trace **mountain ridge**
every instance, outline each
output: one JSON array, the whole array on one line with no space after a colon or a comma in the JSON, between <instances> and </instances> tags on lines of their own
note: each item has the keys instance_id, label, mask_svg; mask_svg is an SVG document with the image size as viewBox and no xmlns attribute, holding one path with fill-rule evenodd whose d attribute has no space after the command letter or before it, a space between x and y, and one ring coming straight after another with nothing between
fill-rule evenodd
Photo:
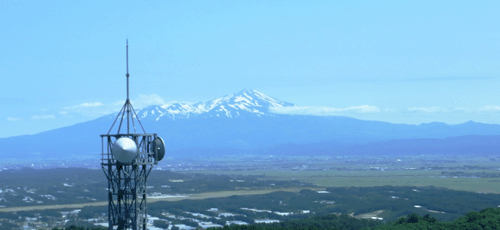
<instances>
[{"instance_id":1,"label":"mountain ridge","mask_svg":"<svg viewBox=\"0 0 500 230\"><path fill-rule=\"evenodd\" d=\"M156 133L165 140L167 152L175 152L184 157L189 157L193 152L188 149L205 149L208 154L224 154L225 150L234 149L234 153L242 152L269 153L266 149L284 152L287 148L278 148L284 145L300 145L301 154L308 154L317 149L316 145L322 148L321 152L325 154L349 154L351 147L395 140L406 140L426 138L442 139L452 137L472 135L500 135L500 125L471 122L455 125L436 122L417 125L397 124L386 122L361 120L348 117L334 116L293 115L272 113L268 108L294 106L292 103L281 101L254 90L242 90L242 91L206 102L200 102L191 104L175 103L167 105L154 105L135 111L147 133ZM0 156L33 157L52 157L64 159L73 156L99 156L101 148L100 134L106 134L116 117L116 113L103 116L93 120L33 135L21 136L0 139ZM363 154L370 151L356 151ZM422 140L420 143L429 143Z\"/></svg>"},{"instance_id":2,"label":"mountain ridge","mask_svg":"<svg viewBox=\"0 0 500 230\"><path fill-rule=\"evenodd\" d=\"M173 120L177 119L187 119L199 116L205 117L224 116L231 118L235 117L252 115L261 116L273 116L274 114L269 112L270 108L274 107L295 106L291 103L282 101L266 95L258 91L245 89L237 93L224 96L206 102L186 103L175 103L160 105L154 105L139 109L137 113L140 119L151 119L150 116L153 116L156 122L164 117L169 118Z\"/></svg>"}]
</instances>

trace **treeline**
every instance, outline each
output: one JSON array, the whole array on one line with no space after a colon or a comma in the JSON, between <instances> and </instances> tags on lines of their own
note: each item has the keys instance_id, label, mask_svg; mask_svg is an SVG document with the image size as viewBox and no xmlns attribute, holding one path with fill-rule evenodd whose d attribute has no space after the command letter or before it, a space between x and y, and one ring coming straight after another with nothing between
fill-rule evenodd
<instances>
[{"instance_id":1,"label":"treeline","mask_svg":"<svg viewBox=\"0 0 500 230\"><path fill-rule=\"evenodd\" d=\"M384 230L422 229L435 230L485 230L500 229L500 208L488 208L478 212L470 212L456 220L452 222L441 222L427 214L423 216L413 213L394 222L385 224L379 222L357 219L344 214L342 215L336 215L332 214L324 216L318 216L296 220L286 221L281 223L267 224L262 224L230 226L223 227L224 230L283 230L287 229L314 230L324 229L331 230L352 230L361 229ZM208 228L212 230L216 230L218 228Z\"/></svg>"},{"instance_id":2,"label":"treeline","mask_svg":"<svg viewBox=\"0 0 500 230\"><path fill-rule=\"evenodd\" d=\"M279 230L292 229L315 230L344 230L363 229L367 229L375 227L381 224L380 222L370 220L358 219L344 214L340 215L331 214L323 216L317 216L296 220L292 220L279 223L267 224L258 224L247 226L239 225L241 226L227 226L222 229L239 230L249 229L262 230Z\"/></svg>"},{"instance_id":3,"label":"treeline","mask_svg":"<svg viewBox=\"0 0 500 230\"><path fill-rule=\"evenodd\" d=\"M109 228L101 227L82 227L74 225L72 225L66 228L60 228L62 229L56 228L52 228L52 230L106 230Z\"/></svg>"},{"instance_id":4,"label":"treeline","mask_svg":"<svg viewBox=\"0 0 500 230\"><path fill-rule=\"evenodd\" d=\"M374 229L381 230L415 229L427 229L431 230L435 229L444 230L485 230L500 229L500 208L488 208L478 212L470 212L456 220L452 222L440 222L428 215L422 217L417 214L412 214L406 217L401 218L395 222Z\"/></svg>"}]
</instances>

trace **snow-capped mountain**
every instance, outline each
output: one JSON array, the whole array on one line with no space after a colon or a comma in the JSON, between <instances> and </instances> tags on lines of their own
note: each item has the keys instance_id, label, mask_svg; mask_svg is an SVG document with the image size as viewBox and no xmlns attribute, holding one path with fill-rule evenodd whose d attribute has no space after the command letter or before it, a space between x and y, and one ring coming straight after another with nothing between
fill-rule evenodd
<instances>
[{"instance_id":1,"label":"snow-capped mountain","mask_svg":"<svg viewBox=\"0 0 500 230\"><path fill-rule=\"evenodd\" d=\"M162 105L157 105L151 106L141 109L137 113L140 119L151 120L172 119L170 120L197 117L205 118L210 117L229 117L227 118L243 117L251 115L256 116L274 116L274 114L269 112L269 108L276 107L293 106L293 104L273 98L255 90L246 90L246 89L237 93L218 98L204 103L200 102L192 104L184 103L177 103Z\"/></svg>"},{"instance_id":2,"label":"snow-capped mountain","mask_svg":"<svg viewBox=\"0 0 500 230\"><path fill-rule=\"evenodd\" d=\"M500 137L500 125L486 124L471 122L454 125L449 125L442 123L433 123L418 125L392 124L387 122L359 120L347 117L276 114L269 111L270 108L293 106L293 104L281 101L254 90L244 90L234 94L208 101L191 104L184 103L150 106L136 111L143 127L149 133L156 133L164 139L168 156L188 157L203 156L214 156L228 154L303 155L319 154L328 155L343 155L356 154L363 155L404 154L408 153L419 154L457 152L482 154L496 152ZM0 157L20 159L75 159L75 157L99 157L102 151L100 135L108 132L116 117L114 113L93 120L32 135L26 135L0 139ZM460 136L464 138L451 139L445 143L438 140L429 140ZM475 136L470 135L494 135L493 137Z\"/></svg>"}]
</instances>

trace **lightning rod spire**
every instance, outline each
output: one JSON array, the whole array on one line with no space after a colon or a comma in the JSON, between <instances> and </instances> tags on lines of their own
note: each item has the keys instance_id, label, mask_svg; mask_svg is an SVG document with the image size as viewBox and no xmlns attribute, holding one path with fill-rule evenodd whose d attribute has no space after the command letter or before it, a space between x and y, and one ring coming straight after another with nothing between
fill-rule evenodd
<instances>
[{"instance_id":1,"label":"lightning rod spire","mask_svg":"<svg viewBox=\"0 0 500 230\"><path fill-rule=\"evenodd\" d=\"M126 69L127 85L127 103L129 100L129 76L128 59L128 39L126 39Z\"/></svg>"},{"instance_id":2,"label":"lightning rod spire","mask_svg":"<svg viewBox=\"0 0 500 230\"><path fill-rule=\"evenodd\" d=\"M127 97L126 101L127 111L127 133L129 133L129 125L130 107L129 92L129 78L128 61L128 39L126 39L126 68L127 74L126 72L127 86Z\"/></svg>"}]
</instances>

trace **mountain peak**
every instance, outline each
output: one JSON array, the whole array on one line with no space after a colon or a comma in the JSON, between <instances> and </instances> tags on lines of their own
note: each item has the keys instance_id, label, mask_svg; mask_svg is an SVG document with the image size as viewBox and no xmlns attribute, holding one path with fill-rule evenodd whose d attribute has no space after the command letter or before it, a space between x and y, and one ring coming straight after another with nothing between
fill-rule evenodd
<instances>
[{"instance_id":1,"label":"mountain peak","mask_svg":"<svg viewBox=\"0 0 500 230\"><path fill-rule=\"evenodd\" d=\"M289 106L293 106L293 104L291 103L285 102L266 95L256 90L250 89L245 89L233 95L236 97L236 100L247 100L252 101L255 103L262 103L262 106L267 107L278 107Z\"/></svg>"},{"instance_id":2,"label":"mountain peak","mask_svg":"<svg viewBox=\"0 0 500 230\"><path fill-rule=\"evenodd\" d=\"M139 111L141 119L154 119L158 120L162 117L167 117L174 120L177 118L185 118L201 116L202 117L230 117L228 118L251 116L271 116L275 115L269 112L269 108L276 107L293 106L292 103L285 102L266 95L256 90L250 89L244 89L237 93L214 99L205 103L201 102L192 104L184 103L176 103L159 106L149 106Z\"/></svg>"},{"instance_id":3,"label":"mountain peak","mask_svg":"<svg viewBox=\"0 0 500 230\"><path fill-rule=\"evenodd\" d=\"M265 116L272 115L269 111L269 107L274 107L293 106L293 104L291 103L280 101L255 90L244 89L240 92L219 98L213 100L206 103L208 106L207 111L210 116L219 116L224 115L228 117L234 117L243 116L243 114L249 115L249 113L254 115L261 116Z\"/></svg>"}]
</instances>

